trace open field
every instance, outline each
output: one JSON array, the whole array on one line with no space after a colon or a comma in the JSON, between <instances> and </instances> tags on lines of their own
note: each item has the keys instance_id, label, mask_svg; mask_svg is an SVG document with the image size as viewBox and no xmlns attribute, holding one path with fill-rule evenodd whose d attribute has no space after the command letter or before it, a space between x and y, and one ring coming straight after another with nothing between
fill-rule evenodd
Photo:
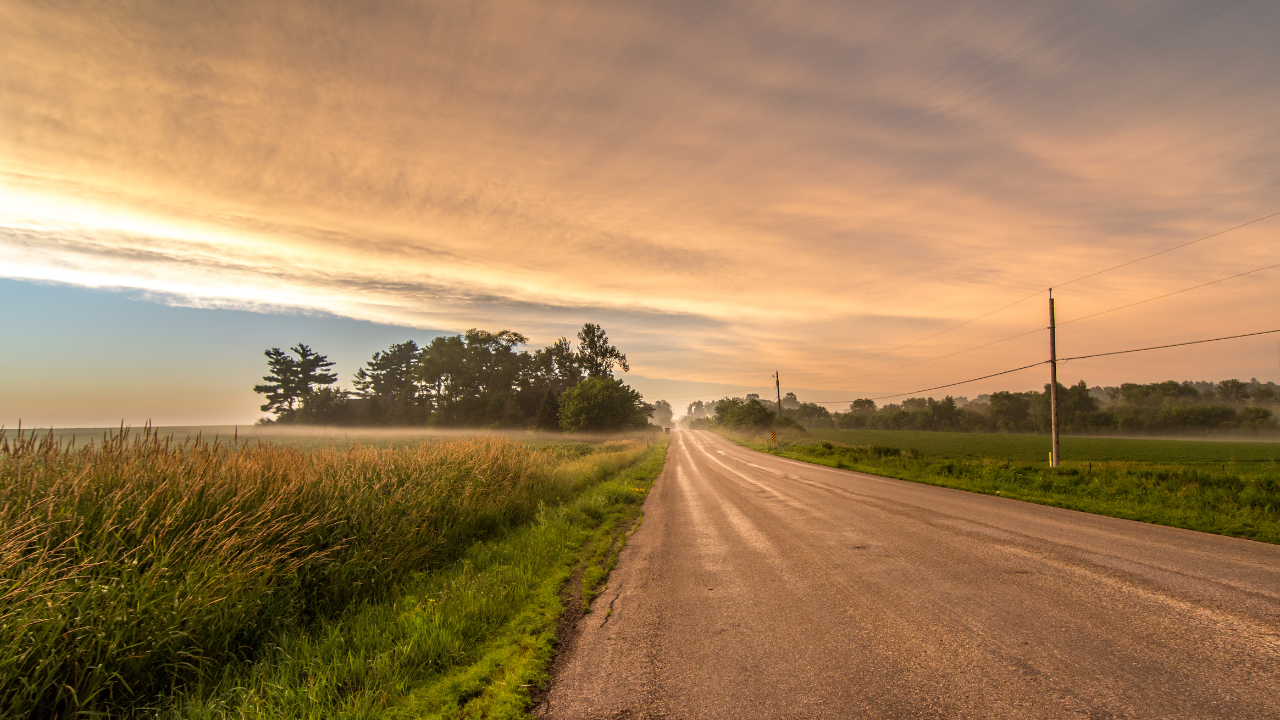
<instances>
[{"instance_id":1,"label":"open field","mask_svg":"<svg viewBox=\"0 0 1280 720\"><path fill-rule=\"evenodd\" d=\"M728 438L754 449L812 463L1117 517L1280 544L1280 465L1267 454L1276 444L1087 438L1076 449L1098 447L1100 459L1074 459L1065 448L1062 468L1048 468L1048 440L1042 437L920 432L841 431L779 432L779 445L770 446L767 435L757 432L723 432ZM1188 457L1188 461L1141 461L1136 457ZM856 445L835 442L835 438L862 441Z\"/></svg>"},{"instance_id":2,"label":"open field","mask_svg":"<svg viewBox=\"0 0 1280 720\"><path fill-rule=\"evenodd\" d=\"M511 708L525 703L549 653L561 586L581 557L607 566L619 525L639 512L637 503L660 467L665 442L532 444L492 436L381 447L359 444L308 450L276 444L179 443L145 432L76 450L49 439L4 437L0 451L0 717L53 717L85 712L120 717L159 714L198 717L361 717L410 700L423 713L485 699ZM499 685L507 675L525 678L513 689ZM602 575L587 571L588 586Z\"/></svg>"},{"instance_id":3,"label":"open field","mask_svg":"<svg viewBox=\"0 0 1280 720\"><path fill-rule=\"evenodd\" d=\"M1205 463L1274 463L1280 459L1280 442L1084 437L1064 436L1059 440L1063 461L1105 462L1120 461L1190 464ZM1028 463L1047 463L1050 450L1050 437L1041 435L871 430L810 430L810 434L819 439L846 445L880 445L919 450L926 458L992 458Z\"/></svg>"}]
</instances>

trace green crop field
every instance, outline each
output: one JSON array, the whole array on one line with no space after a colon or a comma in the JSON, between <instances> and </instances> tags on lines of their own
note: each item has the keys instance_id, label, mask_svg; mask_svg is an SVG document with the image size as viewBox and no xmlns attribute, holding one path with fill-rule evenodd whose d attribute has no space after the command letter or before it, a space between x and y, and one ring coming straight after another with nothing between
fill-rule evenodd
<instances>
[{"instance_id":1,"label":"green crop field","mask_svg":"<svg viewBox=\"0 0 1280 720\"><path fill-rule=\"evenodd\" d=\"M1258 463L1274 463L1280 459L1280 442L1221 441L1215 440L1145 439L1067 436L1059 439L1063 462L1133 462L1189 464ZM1048 436L1034 435L876 430L811 430L810 434L822 440L846 445L887 446L918 450L927 458L948 459L971 458L992 458L1027 463L1048 463L1050 440Z\"/></svg>"}]
</instances>

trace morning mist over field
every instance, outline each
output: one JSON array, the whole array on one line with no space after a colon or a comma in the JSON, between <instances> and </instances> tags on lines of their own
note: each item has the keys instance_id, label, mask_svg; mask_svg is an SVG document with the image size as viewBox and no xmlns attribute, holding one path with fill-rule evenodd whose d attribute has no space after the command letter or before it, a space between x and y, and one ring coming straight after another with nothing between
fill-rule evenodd
<instances>
[{"instance_id":1,"label":"morning mist over field","mask_svg":"<svg viewBox=\"0 0 1280 720\"><path fill-rule=\"evenodd\" d=\"M914 364L1045 327L1044 293L943 335L901 347L1075 278L1261 218L1260 222L1058 289L1059 323L1276 264L1280 203L1277 8L1273 3L1052 4L998 3L430 3L389 1L369 3L6 3L0 10L0 295L6 308L0 423L63 426L254 422L265 348L307 342L336 361L342 387L375 350L478 328L525 332L533 350L597 321L631 360L627 381L649 400L668 399L679 413L691 400L765 391L774 370L802 400L846 401L931 387L1045 359L1043 331L923 364ZM1275 270L1265 270L1060 327L1059 354L1072 356L1275 329ZM1275 335L1063 364L1059 380L1100 385L1171 380L1280 379ZM944 391L958 395L1042 388L1048 375L1040 368Z\"/></svg>"}]
</instances>

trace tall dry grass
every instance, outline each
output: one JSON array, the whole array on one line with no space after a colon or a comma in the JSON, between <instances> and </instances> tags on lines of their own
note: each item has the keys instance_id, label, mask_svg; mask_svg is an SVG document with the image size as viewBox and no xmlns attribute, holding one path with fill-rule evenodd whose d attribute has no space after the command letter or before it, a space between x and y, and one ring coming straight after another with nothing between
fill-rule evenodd
<instances>
[{"instance_id":1,"label":"tall dry grass","mask_svg":"<svg viewBox=\"0 0 1280 720\"><path fill-rule=\"evenodd\" d=\"M221 445L195 440L177 444L146 431L81 449L62 447L49 436L0 436L0 717L64 717L83 712L129 715L153 709L183 683L218 673L228 664L249 661L281 630L308 623L390 590L398 578L455 556L477 539L530 519L541 502L551 502L610 469L569 457L583 450L537 449L502 438L462 439L395 448L356 447L308 451L272 445Z\"/></svg>"}]
</instances>

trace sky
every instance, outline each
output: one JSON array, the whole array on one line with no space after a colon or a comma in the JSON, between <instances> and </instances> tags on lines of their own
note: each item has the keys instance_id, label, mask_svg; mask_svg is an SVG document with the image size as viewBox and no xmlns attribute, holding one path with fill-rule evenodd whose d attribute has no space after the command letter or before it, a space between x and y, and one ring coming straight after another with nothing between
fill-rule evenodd
<instances>
[{"instance_id":1,"label":"sky","mask_svg":"<svg viewBox=\"0 0 1280 720\"><path fill-rule=\"evenodd\" d=\"M916 391L1046 359L1047 288L1056 286L1059 355L1070 356L1278 329L1277 272L1280 195L1280 6L1273 2L607 2L62 2L11 0L0 6L0 292L7 317L0 341L0 423L46 425L249 423L261 415L252 386L265 371L264 348L306 342L336 360L344 385L363 360L393 342L479 329L517 329L539 347L597 321L631 360L630 384L674 405L770 387L776 369L785 391L830 403ZM1277 334L1062 365L1060 380L1098 385L1169 380L1280 379ZM965 396L1044 386L1044 366L928 394ZM1076 282L1068 281L1232 228L1198 243ZM1168 298L1142 301L1258 269Z\"/></svg>"}]
</instances>

